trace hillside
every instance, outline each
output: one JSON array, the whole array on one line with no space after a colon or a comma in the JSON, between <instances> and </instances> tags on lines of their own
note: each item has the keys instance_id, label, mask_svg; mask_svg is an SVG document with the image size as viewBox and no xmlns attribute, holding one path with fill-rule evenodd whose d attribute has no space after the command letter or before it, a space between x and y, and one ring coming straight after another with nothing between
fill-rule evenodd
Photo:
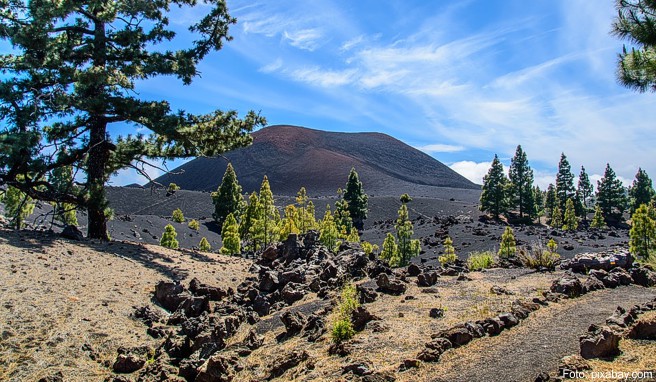
<instances>
[{"instance_id":1,"label":"hillside","mask_svg":"<svg viewBox=\"0 0 656 382\"><path fill-rule=\"evenodd\" d=\"M267 175L274 193L280 195L294 195L303 185L312 196L334 195L337 189L345 185L350 168L355 166L368 194L383 195L396 195L427 186L447 187L462 189L479 189L479 187L434 158L387 135L378 133L346 133L321 131L295 126L277 125L265 128L253 133L254 143L250 146L227 153L224 158L198 158L173 170L182 174L177 175L167 174L156 180L163 184L176 183L183 189L201 191L215 191L220 183L228 161L232 163L245 192L251 192L259 189L263 176Z\"/></svg>"}]
</instances>

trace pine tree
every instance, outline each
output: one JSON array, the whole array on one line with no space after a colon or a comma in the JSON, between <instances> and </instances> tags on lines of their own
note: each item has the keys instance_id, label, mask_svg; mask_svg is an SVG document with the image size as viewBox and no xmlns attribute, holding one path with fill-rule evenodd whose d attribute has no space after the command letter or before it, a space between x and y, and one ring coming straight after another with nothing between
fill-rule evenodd
<instances>
[{"instance_id":1,"label":"pine tree","mask_svg":"<svg viewBox=\"0 0 656 382\"><path fill-rule=\"evenodd\" d=\"M314 204L309 199L305 187L301 187L296 197L296 203L298 206L298 220L297 225L300 233L304 233L312 229L316 229L316 220L315 215Z\"/></svg>"},{"instance_id":2,"label":"pine tree","mask_svg":"<svg viewBox=\"0 0 656 382\"><path fill-rule=\"evenodd\" d=\"M652 199L656 194L652 185L652 181L646 172L640 168L639 169L629 190L630 211L633 214L642 204L649 205Z\"/></svg>"},{"instance_id":3,"label":"pine tree","mask_svg":"<svg viewBox=\"0 0 656 382\"><path fill-rule=\"evenodd\" d=\"M439 262L443 265L451 264L455 262L457 258L453 244L453 242L451 238L447 236L443 244L444 248L444 254L438 258Z\"/></svg>"},{"instance_id":4,"label":"pine tree","mask_svg":"<svg viewBox=\"0 0 656 382\"><path fill-rule=\"evenodd\" d=\"M176 240L177 234L175 228L170 224L166 224L165 231L162 236L160 240L160 245L167 248L174 249L178 249L178 241Z\"/></svg>"},{"instance_id":5,"label":"pine tree","mask_svg":"<svg viewBox=\"0 0 656 382\"><path fill-rule=\"evenodd\" d=\"M649 206L648 208L645 204L640 205L632 216L632 227L630 230L630 239L629 244L631 253L637 257L647 260L651 257L656 256L656 223L650 216Z\"/></svg>"},{"instance_id":6,"label":"pine tree","mask_svg":"<svg viewBox=\"0 0 656 382\"><path fill-rule=\"evenodd\" d=\"M518 144L515 155L511 160L511 164L509 170L509 175L512 205L519 208L520 218L523 218L525 213L531 218L536 215L533 188L533 182L534 180L533 171L530 167L526 154Z\"/></svg>"},{"instance_id":7,"label":"pine tree","mask_svg":"<svg viewBox=\"0 0 656 382\"><path fill-rule=\"evenodd\" d=\"M564 216L562 229L566 231L574 231L578 229L578 220L575 212L575 208L574 203L572 199L568 199L566 203L566 207Z\"/></svg>"},{"instance_id":8,"label":"pine tree","mask_svg":"<svg viewBox=\"0 0 656 382\"><path fill-rule=\"evenodd\" d=\"M270 188L267 176L265 175L260 189L259 198L256 210L256 217L250 232L254 242L259 244L261 248L265 248L278 239L279 235L278 228L278 224L280 220L280 215L278 210L274 204L273 194Z\"/></svg>"},{"instance_id":9,"label":"pine tree","mask_svg":"<svg viewBox=\"0 0 656 382\"><path fill-rule=\"evenodd\" d=\"M9 186L5 192L3 203L5 207L5 215L11 219L11 225L16 229L23 229L25 219L33 213L35 206L34 200L17 188Z\"/></svg>"},{"instance_id":10,"label":"pine tree","mask_svg":"<svg viewBox=\"0 0 656 382\"><path fill-rule=\"evenodd\" d=\"M184 215L181 209L179 208L178 208L174 210L172 214L172 220L175 222L179 223L183 223L185 220Z\"/></svg>"},{"instance_id":11,"label":"pine tree","mask_svg":"<svg viewBox=\"0 0 656 382\"><path fill-rule=\"evenodd\" d=\"M507 185L509 182L504 173L503 167L496 154L488 173L483 180L482 192L480 200L480 210L491 213L497 220L500 214L507 212L509 202L507 192Z\"/></svg>"},{"instance_id":12,"label":"pine tree","mask_svg":"<svg viewBox=\"0 0 656 382\"><path fill-rule=\"evenodd\" d=\"M284 212L284 218L280 222L279 233L280 231L280 236L279 240L282 241L286 240L291 233L298 234L300 231L298 227L298 222L301 221L299 215L300 211L298 211L294 205L287 205Z\"/></svg>"},{"instance_id":13,"label":"pine tree","mask_svg":"<svg viewBox=\"0 0 656 382\"><path fill-rule=\"evenodd\" d=\"M338 245L338 238L339 232L337 227L333 219L329 205L327 205L324 217L320 224L320 235L319 239L323 245L327 247L329 251L333 252Z\"/></svg>"},{"instance_id":14,"label":"pine tree","mask_svg":"<svg viewBox=\"0 0 656 382\"><path fill-rule=\"evenodd\" d=\"M551 238L547 244L547 249L551 256L559 256L557 252L556 251L558 247L557 244L553 238Z\"/></svg>"},{"instance_id":15,"label":"pine tree","mask_svg":"<svg viewBox=\"0 0 656 382\"><path fill-rule=\"evenodd\" d=\"M209 53L219 50L229 38L228 29L236 20L229 15L225 1L209 0L204 7L194 1L183 0L79 1L28 1L13 0L0 2L0 42L6 47L0 55L3 73L0 83L0 118L3 122L3 131L0 136L0 183L16 187L35 200L73 204L87 210L89 238L110 240L107 232L108 208L105 186L111 174L126 168L142 169L150 159L163 158L170 159L217 155L228 150L248 145L252 140L248 132L266 123L264 119L252 111L241 120L235 111L215 111L201 116L171 109L169 102L139 98L138 86L147 79L160 76L175 76L187 86L199 75L198 65ZM79 192L60 193L42 181L52 169L71 165L82 170L80 181L84 183ZM199 14L199 20L189 27L194 39L181 46L169 24L172 4L183 7L191 14ZM127 125L146 130L147 134L119 136L116 129ZM174 46L181 47L177 50L166 50ZM65 149L66 155L56 155ZM22 180L17 175L27 175Z\"/></svg>"},{"instance_id":16,"label":"pine tree","mask_svg":"<svg viewBox=\"0 0 656 382\"><path fill-rule=\"evenodd\" d=\"M598 205L596 206L595 207L595 212L591 223L591 227L597 229L602 229L606 227L606 225L605 221L603 217L602 211L599 205Z\"/></svg>"},{"instance_id":17,"label":"pine tree","mask_svg":"<svg viewBox=\"0 0 656 382\"><path fill-rule=\"evenodd\" d=\"M348 235L353 229L353 223L350 215L349 206L347 201L342 199L338 199L335 203L335 212L333 216L335 223L338 228L340 232L344 232L344 235Z\"/></svg>"},{"instance_id":18,"label":"pine tree","mask_svg":"<svg viewBox=\"0 0 656 382\"><path fill-rule=\"evenodd\" d=\"M343 198L348 204L348 208L354 227L359 230L363 230L364 221L367 217L368 209L368 196L364 192L362 183L359 179L358 174L353 167L350 172L344 193Z\"/></svg>"},{"instance_id":19,"label":"pine tree","mask_svg":"<svg viewBox=\"0 0 656 382\"><path fill-rule=\"evenodd\" d=\"M208 240L204 237L202 237L199 243L199 250L204 252L208 252L211 251L211 246Z\"/></svg>"},{"instance_id":20,"label":"pine tree","mask_svg":"<svg viewBox=\"0 0 656 382\"><path fill-rule=\"evenodd\" d=\"M624 46L623 51L619 56L617 73L619 80L623 85L641 92L650 91L656 91L656 2L649 0L616 0L617 18L613 24L613 34L630 42L632 46L630 51Z\"/></svg>"},{"instance_id":21,"label":"pine tree","mask_svg":"<svg viewBox=\"0 0 656 382\"><path fill-rule=\"evenodd\" d=\"M233 214L229 213L224 221L221 234L223 246L220 250L221 253L227 255L235 255L241 253L241 242L239 234L239 226Z\"/></svg>"},{"instance_id":22,"label":"pine tree","mask_svg":"<svg viewBox=\"0 0 656 382\"><path fill-rule=\"evenodd\" d=\"M556 189L553 184L549 184L545 196L545 207L547 214L547 216L550 220L553 216L553 213L556 207L559 203L557 198Z\"/></svg>"},{"instance_id":23,"label":"pine tree","mask_svg":"<svg viewBox=\"0 0 656 382\"><path fill-rule=\"evenodd\" d=\"M594 189L585 170L584 166L581 166L577 188L578 195L581 201L583 208L582 218L587 222L587 211L589 198L593 195Z\"/></svg>"},{"instance_id":24,"label":"pine tree","mask_svg":"<svg viewBox=\"0 0 656 382\"><path fill-rule=\"evenodd\" d=\"M393 235L388 232L386 236L382 245L382 249L380 255L381 258L388 261L389 265L392 267L397 267L400 265L401 261L397 247L396 241Z\"/></svg>"},{"instance_id":25,"label":"pine tree","mask_svg":"<svg viewBox=\"0 0 656 382\"><path fill-rule=\"evenodd\" d=\"M533 189L534 206L535 213L537 217L544 215L545 204L544 201L544 193L540 190L539 186L536 185Z\"/></svg>"},{"instance_id":26,"label":"pine tree","mask_svg":"<svg viewBox=\"0 0 656 382\"><path fill-rule=\"evenodd\" d=\"M558 172L556 176L556 193L560 210L563 211L566 207L565 205L567 200L575 198L574 177L571 171L571 167L564 153L562 153L558 168Z\"/></svg>"},{"instance_id":27,"label":"pine tree","mask_svg":"<svg viewBox=\"0 0 656 382\"><path fill-rule=\"evenodd\" d=\"M563 224L563 218L562 213L559 206L557 205L556 205L553 210L551 219L550 226L554 228L561 228Z\"/></svg>"},{"instance_id":28,"label":"pine tree","mask_svg":"<svg viewBox=\"0 0 656 382\"><path fill-rule=\"evenodd\" d=\"M624 188L621 181L616 176L609 164L607 164L604 175L598 182L596 199L597 197L597 204L601 209L603 216L607 223L615 221L621 221L624 210L626 209L627 201Z\"/></svg>"},{"instance_id":29,"label":"pine tree","mask_svg":"<svg viewBox=\"0 0 656 382\"><path fill-rule=\"evenodd\" d=\"M508 259L516 254L516 241L511 227L506 227L501 237L501 241L499 250L498 254L501 258Z\"/></svg>"},{"instance_id":30,"label":"pine tree","mask_svg":"<svg viewBox=\"0 0 656 382\"><path fill-rule=\"evenodd\" d=\"M247 239L251 239L250 234L251 229L257 219L257 208L259 204L259 198L256 192L252 192L248 198L249 201L241 220L240 229L240 234L242 238Z\"/></svg>"},{"instance_id":31,"label":"pine tree","mask_svg":"<svg viewBox=\"0 0 656 382\"><path fill-rule=\"evenodd\" d=\"M412 257L419 255L420 249L419 240L415 239L412 239L413 233L413 226L409 218L407 205L403 202L398 212L398 217L395 223L397 248L400 266L406 266Z\"/></svg>"},{"instance_id":32,"label":"pine tree","mask_svg":"<svg viewBox=\"0 0 656 382\"><path fill-rule=\"evenodd\" d=\"M212 215L214 219L221 228L228 214L232 213L235 218L239 218L240 212L240 207L243 202L242 188L238 182L237 176L231 163L228 163L226 170L223 176L222 181L216 192L211 193L212 200L215 209Z\"/></svg>"}]
</instances>

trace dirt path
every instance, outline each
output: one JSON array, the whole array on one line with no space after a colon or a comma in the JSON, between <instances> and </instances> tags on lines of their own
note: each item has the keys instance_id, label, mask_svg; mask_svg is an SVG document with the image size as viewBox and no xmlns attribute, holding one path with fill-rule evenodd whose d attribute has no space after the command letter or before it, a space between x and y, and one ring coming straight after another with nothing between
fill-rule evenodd
<instances>
[{"instance_id":1,"label":"dirt path","mask_svg":"<svg viewBox=\"0 0 656 382\"><path fill-rule=\"evenodd\" d=\"M445 353L436 368L431 370L429 380L437 381L533 381L537 374L543 371L556 371L560 359L564 356L579 353L578 337L593 323L602 323L613 313L617 306L627 307L652 300L656 295L656 290L635 286L631 286L594 292L577 299L555 304L534 313L519 326L496 337L479 339L465 347L449 351Z\"/></svg>"}]
</instances>

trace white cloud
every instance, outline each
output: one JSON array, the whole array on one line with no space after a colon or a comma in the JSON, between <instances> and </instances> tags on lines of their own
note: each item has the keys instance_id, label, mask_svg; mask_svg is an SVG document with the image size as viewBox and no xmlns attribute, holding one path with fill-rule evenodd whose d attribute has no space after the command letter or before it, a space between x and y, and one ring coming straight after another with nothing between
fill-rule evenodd
<instances>
[{"instance_id":1,"label":"white cloud","mask_svg":"<svg viewBox=\"0 0 656 382\"><path fill-rule=\"evenodd\" d=\"M305 29L293 31L284 31L283 34L284 39L288 40L289 44L297 48L309 51L314 51L320 45L320 41L324 39L323 33L319 30L315 28L316 29Z\"/></svg>"},{"instance_id":2,"label":"white cloud","mask_svg":"<svg viewBox=\"0 0 656 382\"><path fill-rule=\"evenodd\" d=\"M350 83L355 74L355 70L332 71L322 70L317 67L307 68L299 69L289 72L290 76L296 80L323 87L331 87L343 85Z\"/></svg>"},{"instance_id":3,"label":"white cloud","mask_svg":"<svg viewBox=\"0 0 656 382\"><path fill-rule=\"evenodd\" d=\"M360 35L358 36L348 40L341 45L340 50L343 51L347 51L361 44L364 40L364 35Z\"/></svg>"},{"instance_id":4,"label":"white cloud","mask_svg":"<svg viewBox=\"0 0 656 382\"><path fill-rule=\"evenodd\" d=\"M427 153L450 153L463 151L465 148L462 146L457 145L441 144L430 144L422 146L416 147L417 149Z\"/></svg>"},{"instance_id":5,"label":"white cloud","mask_svg":"<svg viewBox=\"0 0 656 382\"><path fill-rule=\"evenodd\" d=\"M283 64L283 62L281 58L277 58L277 59L264 66L262 66L259 70L260 72L265 73L270 73L275 72L282 68Z\"/></svg>"},{"instance_id":6,"label":"white cloud","mask_svg":"<svg viewBox=\"0 0 656 382\"><path fill-rule=\"evenodd\" d=\"M483 178L488 172L490 168L492 162L459 161L454 163L449 166L450 168L474 183L479 184L483 184Z\"/></svg>"}]
</instances>

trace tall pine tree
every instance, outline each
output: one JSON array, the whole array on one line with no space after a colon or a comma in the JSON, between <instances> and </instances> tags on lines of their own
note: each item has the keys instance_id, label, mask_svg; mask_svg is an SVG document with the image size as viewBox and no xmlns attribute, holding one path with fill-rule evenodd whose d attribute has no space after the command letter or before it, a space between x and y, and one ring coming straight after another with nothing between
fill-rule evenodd
<instances>
[{"instance_id":1,"label":"tall pine tree","mask_svg":"<svg viewBox=\"0 0 656 382\"><path fill-rule=\"evenodd\" d=\"M518 145L514 156L511 160L509 171L509 175L512 205L518 207L521 219L526 214L530 217L535 217L535 204L533 190L533 183L534 179L533 172L529 165L526 153L522 150L521 145Z\"/></svg>"},{"instance_id":2,"label":"tall pine tree","mask_svg":"<svg viewBox=\"0 0 656 382\"><path fill-rule=\"evenodd\" d=\"M222 181L217 191L212 193L211 195L215 210L212 216L219 226L221 228L228 214L232 214L236 219L240 218L240 212L239 210L243 203L242 187L239 185L235 171L231 163L228 163L226 170L223 176Z\"/></svg>"},{"instance_id":3,"label":"tall pine tree","mask_svg":"<svg viewBox=\"0 0 656 382\"><path fill-rule=\"evenodd\" d=\"M608 224L612 224L621 221L624 210L625 211L627 204L627 200L624 187L621 181L617 178L615 173L608 163L603 176L598 182L596 198L597 198L597 204L600 208L603 216Z\"/></svg>"},{"instance_id":4,"label":"tall pine tree","mask_svg":"<svg viewBox=\"0 0 656 382\"><path fill-rule=\"evenodd\" d=\"M272 243L278 239L279 235L278 227L279 229L280 214L274 203L273 193L272 193L267 176L265 174L260 190L258 203L255 212L256 219L251 227L251 236L255 244L255 251L258 247L262 249L267 247Z\"/></svg>"},{"instance_id":5,"label":"tall pine tree","mask_svg":"<svg viewBox=\"0 0 656 382\"><path fill-rule=\"evenodd\" d=\"M587 211L589 199L593 194L594 190L593 186L589 179L589 177L585 170L584 166L581 166L577 188L578 194L585 209ZM586 219L585 213L582 218Z\"/></svg>"},{"instance_id":6,"label":"tall pine tree","mask_svg":"<svg viewBox=\"0 0 656 382\"><path fill-rule=\"evenodd\" d=\"M548 219L551 219L556 206L559 206L556 190L555 186L553 184L549 184L545 196L545 207Z\"/></svg>"},{"instance_id":7,"label":"tall pine tree","mask_svg":"<svg viewBox=\"0 0 656 382\"><path fill-rule=\"evenodd\" d=\"M507 186L509 182L503 170L503 167L496 154L487 175L484 176L482 189L482 193L480 199L480 210L491 213L495 219L498 219L500 214L507 212L509 202Z\"/></svg>"},{"instance_id":8,"label":"tall pine tree","mask_svg":"<svg viewBox=\"0 0 656 382\"><path fill-rule=\"evenodd\" d=\"M649 205L652 199L656 195L652 183L652 181L646 172L640 168L639 168L634 180L629 189L630 212L633 214L642 204Z\"/></svg>"},{"instance_id":9,"label":"tall pine tree","mask_svg":"<svg viewBox=\"0 0 656 382\"><path fill-rule=\"evenodd\" d=\"M168 102L138 96L137 85L150 78L161 76L175 76L187 86L199 75L198 64L211 52L219 50L230 37L227 29L237 21L230 16L225 0L207 0L203 6L192 0L68 1L32 1L8 0L0 2L0 42L12 49L4 49L0 56L3 75L0 81L0 118L4 123L0 138L0 183L15 187L35 200L73 204L87 210L89 238L108 240L107 223L109 213L105 187L110 175L122 169L132 168L147 176L144 166L152 165L146 159L166 159L213 156L234 148L246 146L253 140L248 133L266 121L253 111L241 120L235 111L215 111L201 116L173 110ZM72 165L81 170L81 188L62 194L44 180L53 169ZM175 40L176 34L170 27L170 8L179 6L200 18L188 28L193 37ZM130 125L137 131L144 130L147 134L119 136L117 130ZM176 46L179 50L166 50Z\"/></svg>"},{"instance_id":10,"label":"tall pine tree","mask_svg":"<svg viewBox=\"0 0 656 382\"><path fill-rule=\"evenodd\" d=\"M564 153L562 153L558 167L558 172L556 176L556 193L560 210L564 211L566 207L565 204L568 199L574 199L575 197L574 176L571 171L571 167Z\"/></svg>"},{"instance_id":11,"label":"tall pine tree","mask_svg":"<svg viewBox=\"0 0 656 382\"><path fill-rule=\"evenodd\" d=\"M632 216L632 227L630 231L630 239L629 244L631 253L636 256L646 260L652 257L656 257L656 223L650 216L649 207L645 204L640 205Z\"/></svg>"},{"instance_id":12,"label":"tall pine tree","mask_svg":"<svg viewBox=\"0 0 656 382\"><path fill-rule=\"evenodd\" d=\"M348 204L348 210L354 226L359 230L363 230L364 221L367 217L368 209L368 195L364 193L363 186L356 171L353 167L350 172L344 193L343 198Z\"/></svg>"}]
</instances>

